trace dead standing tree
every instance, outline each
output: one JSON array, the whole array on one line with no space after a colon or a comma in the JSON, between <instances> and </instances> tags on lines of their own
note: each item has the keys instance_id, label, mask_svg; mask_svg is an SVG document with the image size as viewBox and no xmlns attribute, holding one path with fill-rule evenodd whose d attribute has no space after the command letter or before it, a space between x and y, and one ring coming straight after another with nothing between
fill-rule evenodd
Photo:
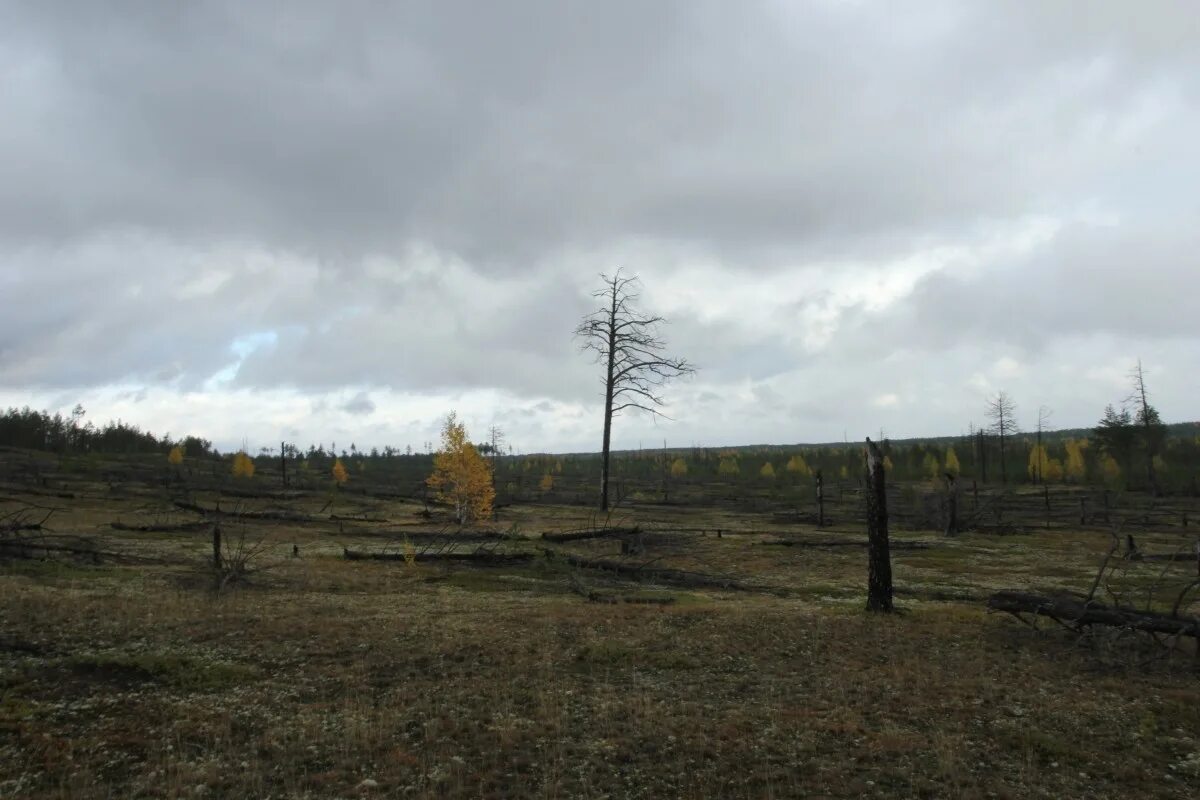
<instances>
[{"instance_id":1,"label":"dead standing tree","mask_svg":"<svg viewBox=\"0 0 1200 800\"><path fill-rule=\"evenodd\" d=\"M1007 483L1007 476L1005 446L1007 437L1019 432L1015 419L1016 407L1015 403L1007 393L999 390L994 397L988 400L987 415L991 421L990 431L997 435L1000 452L1000 464L1002 483Z\"/></svg>"},{"instance_id":2,"label":"dead standing tree","mask_svg":"<svg viewBox=\"0 0 1200 800\"><path fill-rule=\"evenodd\" d=\"M1139 358L1130 376L1133 386L1133 394L1125 402L1132 402L1137 406L1136 422L1142 436L1145 453L1147 477L1151 494L1156 497L1161 493L1156 472L1155 459L1161 449L1166 431L1158 411L1148 403L1148 394L1145 383L1145 374Z\"/></svg>"},{"instance_id":3,"label":"dead standing tree","mask_svg":"<svg viewBox=\"0 0 1200 800\"><path fill-rule=\"evenodd\" d=\"M622 275L619 269L613 276L600 275L604 287L592 294L604 304L581 322L574 333L581 342L581 349L595 353L597 363L604 364L605 399L602 450L602 467L599 508L606 512L609 506L610 450L612 419L623 410L639 409L658 416L664 401L656 391L670 379L694 373L694 367L685 360L663 355L666 344L656 331L665 318L645 315L636 308L638 277Z\"/></svg>"},{"instance_id":4,"label":"dead standing tree","mask_svg":"<svg viewBox=\"0 0 1200 800\"><path fill-rule=\"evenodd\" d=\"M1033 476L1039 485L1044 485L1043 465L1044 459L1044 453L1042 441L1043 430L1053 413L1052 409L1045 406L1039 406L1036 433L1036 439L1037 455L1035 461L1035 475Z\"/></svg>"},{"instance_id":5,"label":"dead standing tree","mask_svg":"<svg viewBox=\"0 0 1200 800\"><path fill-rule=\"evenodd\" d=\"M893 594L885 478L884 457L878 446L867 437L866 442L866 479L867 483L865 496L868 531L868 588L867 611L889 612L893 610Z\"/></svg>"}]
</instances>

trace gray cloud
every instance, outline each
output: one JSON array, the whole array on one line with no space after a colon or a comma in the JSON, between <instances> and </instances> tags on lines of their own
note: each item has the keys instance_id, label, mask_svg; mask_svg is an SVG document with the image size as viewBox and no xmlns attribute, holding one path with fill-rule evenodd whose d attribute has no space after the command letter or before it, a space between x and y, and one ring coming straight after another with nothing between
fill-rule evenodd
<instances>
[{"instance_id":1,"label":"gray cloud","mask_svg":"<svg viewBox=\"0 0 1200 800\"><path fill-rule=\"evenodd\" d=\"M878 415L936 430L944 414L905 399L932 385L967 404L960 387L984 364L1009 356L1045 372L1066 364L1127 357L1131 341L1174 374L1189 342L1200 175L1200 19L1186 3L1071 3L927 1L894 15L861 4L820 0L802 4L691 2L350 4L198 2L183 8L133 1L116 6L14 1L0 7L0 339L0 390L67 393L120 384L183 393L296 391L336 410L350 391L384 409L389 398L495 392L510 399L516 426L531 413L551 416L535 432L566 442L576 408L595 401L597 375L569 340L595 273L621 264L644 275L647 304L668 311L672 346L705 369L696 384L674 393L679 436L783 436L768 420L783 418L802 438ZM899 399L884 406L857 388L868 365ZM1005 245L1030 220L1045 220L1054 232L1025 248ZM660 434L649 421L625 421L628 437ZM361 425L385 425L362 404L350 416ZM723 398L730 413L714 417L712 397Z\"/></svg>"},{"instance_id":2,"label":"gray cloud","mask_svg":"<svg viewBox=\"0 0 1200 800\"><path fill-rule=\"evenodd\" d=\"M347 413L354 415L368 416L376 411L376 405L366 392L359 392L346 402L341 405L341 409Z\"/></svg>"},{"instance_id":3,"label":"gray cloud","mask_svg":"<svg viewBox=\"0 0 1200 800\"><path fill-rule=\"evenodd\" d=\"M6 49L15 65L11 107L3 216L8 236L62 237L127 224L192 235L243 237L333 255L391 250L416 237L483 263L535 259L554 245L601 242L628 233L706 241L713 245L846 247L843 238L912 235L1064 199L1150 157L1129 152L1112 164L1119 124L1155 89L1195 96L1196 16L1174 3L1136 12L1123 3L1093 4L1085 21L1063 4L928 3L898 19L846 4L724 6L713 3L518 4L480 10L477 4L355 4L334 16L323 3L255 4L193 3L185 13L153 3L126 3L121 10L53 3L16 4L9 13Z\"/></svg>"}]
</instances>

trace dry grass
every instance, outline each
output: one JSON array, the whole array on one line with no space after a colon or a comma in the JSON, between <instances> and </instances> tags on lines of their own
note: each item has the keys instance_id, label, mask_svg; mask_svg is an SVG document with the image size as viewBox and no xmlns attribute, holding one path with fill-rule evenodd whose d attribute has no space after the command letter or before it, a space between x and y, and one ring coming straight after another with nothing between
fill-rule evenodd
<instances>
[{"instance_id":1,"label":"dry grass","mask_svg":"<svg viewBox=\"0 0 1200 800\"><path fill-rule=\"evenodd\" d=\"M111 520L153 517L162 500L129 491L126 496L62 501L57 527L102 536L105 547L155 558L155 565L95 566L29 561L0 566L0 796L25 797L748 797L1192 797L1200 777L1200 687L1190 657L1159 658L1145 644L1098 635L1081 641L1058 629L1035 632L984 612L980 598L1000 587L1084 588L1108 542L1093 532L1014 536L899 534L897 540L927 542L931 548L896 551L900 614L880 619L860 612L866 560L862 548L770 547L780 525L715 512L637 511L631 518L649 527L664 523L729 533L647 536L647 554L630 561L722 574L775 587L779 592L725 592L626 585L599 574L575 576L593 588L676 596L675 605L593 604L573 592L571 571L555 560L488 570L342 561L341 546L380 547L379 530L424 525L412 504L361 501L359 510L391 519L389 524L245 524L247 534L273 543L248 584L215 597L204 569L210 545L204 533L123 533L104 528ZM507 521L528 534L577 526L589 516L582 510L542 506L509 509ZM861 538L860 531L791 526L796 539ZM614 541L590 540L575 549L592 556L617 557ZM1143 549L1167 549L1173 540L1166 534L1140 539ZM292 504L316 512L317 499Z\"/></svg>"}]
</instances>

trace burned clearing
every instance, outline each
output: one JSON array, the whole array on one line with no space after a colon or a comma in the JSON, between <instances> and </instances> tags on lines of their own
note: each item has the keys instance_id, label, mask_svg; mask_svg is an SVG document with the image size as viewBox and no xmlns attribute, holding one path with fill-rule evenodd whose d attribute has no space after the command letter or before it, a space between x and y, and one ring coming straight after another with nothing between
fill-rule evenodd
<instances>
[{"instance_id":1,"label":"burned clearing","mask_svg":"<svg viewBox=\"0 0 1200 800\"><path fill-rule=\"evenodd\" d=\"M604 518L578 505L512 502L491 523L460 531L441 508L364 479L330 503L329 491L274 485L266 473L233 492L202 480L167 482L146 458L93 459L90 469L43 454L34 479L24 452L6 451L0 512L6 521L0 609L0 789L9 797L444 796L911 796L1014 797L1191 796L1200 771L1200 708L1193 639L1134 635L1128 627L1058 626L1046 615L989 613L988 599L1000 592L1121 604L1146 598L1163 614L1196 573L1192 530L1181 525L1194 499L1123 496L1110 502L1109 520L1077 517L1082 488L1046 526L1045 492L1035 487L987 495L976 518L965 495L963 532L948 537L937 520L907 522L905 508L934 507L936 491L925 485L896 486L891 544L897 615L866 615L867 536L856 490L833 494L823 528L787 509L744 510L628 502ZM1117 523L1137 538L1133 558L1113 538ZM222 564L214 570L213 527L222 530ZM1195 613L1189 594L1174 612Z\"/></svg>"}]
</instances>

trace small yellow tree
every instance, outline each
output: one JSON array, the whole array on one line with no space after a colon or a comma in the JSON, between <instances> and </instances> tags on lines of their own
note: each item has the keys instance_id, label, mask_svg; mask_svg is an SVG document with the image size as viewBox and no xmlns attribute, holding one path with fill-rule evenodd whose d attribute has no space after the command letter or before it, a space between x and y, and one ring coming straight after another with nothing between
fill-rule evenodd
<instances>
[{"instance_id":1,"label":"small yellow tree","mask_svg":"<svg viewBox=\"0 0 1200 800\"><path fill-rule=\"evenodd\" d=\"M936 480L941 474L941 466L936 456L932 453L926 453L923 462L924 469L928 477L932 480Z\"/></svg>"},{"instance_id":2,"label":"small yellow tree","mask_svg":"<svg viewBox=\"0 0 1200 800\"><path fill-rule=\"evenodd\" d=\"M721 459L718 466L718 474L722 476L736 476L740 474L740 467L736 457L730 456Z\"/></svg>"},{"instance_id":3,"label":"small yellow tree","mask_svg":"<svg viewBox=\"0 0 1200 800\"><path fill-rule=\"evenodd\" d=\"M1058 459L1050 458L1045 466L1044 479L1051 482L1062 482L1064 475L1064 467L1062 461Z\"/></svg>"},{"instance_id":4,"label":"small yellow tree","mask_svg":"<svg viewBox=\"0 0 1200 800\"><path fill-rule=\"evenodd\" d=\"M167 458L169 465L178 466L182 464L184 459L183 448L177 444L170 451Z\"/></svg>"},{"instance_id":5,"label":"small yellow tree","mask_svg":"<svg viewBox=\"0 0 1200 800\"><path fill-rule=\"evenodd\" d=\"M759 474L763 479L773 480L776 476L776 472L773 466L769 461L763 464Z\"/></svg>"},{"instance_id":6,"label":"small yellow tree","mask_svg":"<svg viewBox=\"0 0 1200 800\"><path fill-rule=\"evenodd\" d=\"M554 476L548 471L546 471L541 479L539 483L539 488L543 493L551 491L554 486Z\"/></svg>"},{"instance_id":7,"label":"small yellow tree","mask_svg":"<svg viewBox=\"0 0 1200 800\"><path fill-rule=\"evenodd\" d=\"M487 462L468 439L465 427L458 419L454 411L446 417L441 436L441 447L434 457L434 472L427 480L427 484L437 492L438 499L453 506L456 520L462 525L491 516L495 492L489 467Z\"/></svg>"},{"instance_id":8,"label":"small yellow tree","mask_svg":"<svg viewBox=\"0 0 1200 800\"><path fill-rule=\"evenodd\" d=\"M1049 459L1045 445L1035 445L1031 448L1027 468L1030 479L1035 480L1046 475Z\"/></svg>"},{"instance_id":9,"label":"small yellow tree","mask_svg":"<svg viewBox=\"0 0 1200 800\"><path fill-rule=\"evenodd\" d=\"M957 476L961 469L959 460L953 447L948 447L945 456L944 467L945 471L953 475Z\"/></svg>"},{"instance_id":10,"label":"small yellow tree","mask_svg":"<svg viewBox=\"0 0 1200 800\"><path fill-rule=\"evenodd\" d=\"M785 467L787 471L801 477L811 477L812 471L802 454L796 454L790 458Z\"/></svg>"},{"instance_id":11,"label":"small yellow tree","mask_svg":"<svg viewBox=\"0 0 1200 800\"><path fill-rule=\"evenodd\" d=\"M1068 439L1065 443L1066 457L1064 472L1066 479L1070 481L1080 481L1085 477L1086 469L1083 452L1088 443L1086 439L1082 440Z\"/></svg>"},{"instance_id":12,"label":"small yellow tree","mask_svg":"<svg viewBox=\"0 0 1200 800\"><path fill-rule=\"evenodd\" d=\"M345 484L349 478L349 474L341 459L337 458L332 468L331 474L334 481L338 486Z\"/></svg>"},{"instance_id":13,"label":"small yellow tree","mask_svg":"<svg viewBox=\"0 0 1200 800\"><path fill-rule=\"evenodd\" d=\"M232 476L237 477L252 478L255 471L255 466L253 461L244 451L240 451L234 455L232 465Z\"/></svg>"},{"instance_id":14,"label":"small yellow tree","mask_svg":"<svg viewBox=\"0 0 1200 800\"><path fill-rule=\"evenodd\" d=\"M688 467L686 462L682 457L678 457L671 463L670 473L672 477L677 478L685 477L688 472Z\"/></svg>"}]
</instances>

